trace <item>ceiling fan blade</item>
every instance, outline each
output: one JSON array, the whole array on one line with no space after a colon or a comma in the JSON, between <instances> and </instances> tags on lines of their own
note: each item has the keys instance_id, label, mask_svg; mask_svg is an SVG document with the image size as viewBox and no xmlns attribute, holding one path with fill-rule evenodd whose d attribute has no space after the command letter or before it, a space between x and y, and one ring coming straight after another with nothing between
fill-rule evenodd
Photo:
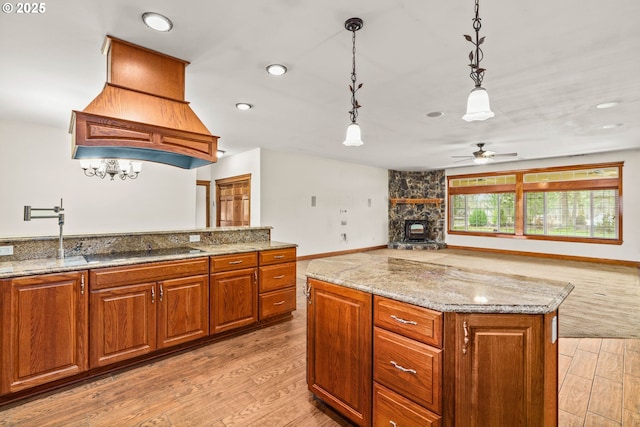
<instances>
[{"instance_id":1,"label":"ceiling fan blade","mask_svg":"<svg viewBox=\"0 0 640 427\"><path fill-rule=\"evenodd\" d=\"M461 155L455 155L450 157L455 158L467 158L471 159L475 157L474 156L464 155L465 156Z\"/></svg>"},{"instance_id":2,"label":"ceiling fan blade","mask_svg":"<svg viewBox=\"0 0 640 427\"><path fill-rule=\"evenodd\" d=\"M498 154L494 154L494 156L502 156L500 157L509 156L516 156L519 154L517 153L500 153Z\"/></svg>"}]
</instances>

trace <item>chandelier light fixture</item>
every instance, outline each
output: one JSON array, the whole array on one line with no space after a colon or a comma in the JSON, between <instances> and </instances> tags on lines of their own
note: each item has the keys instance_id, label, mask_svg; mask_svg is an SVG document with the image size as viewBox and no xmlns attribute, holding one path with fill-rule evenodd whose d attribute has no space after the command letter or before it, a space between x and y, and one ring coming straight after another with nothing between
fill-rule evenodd
<instances>
[{"instance_id":1,"label":"chandelier light fixture","mask_svg":"<svg viewBox=\"0 0 640 427\"><path fill-rule=\"evenodd\" d=\"M480 63L483 58L483 52L479 45L483 44L485 37L479 37L479 32L481 28L481 19L479 16L479 0L475 0L475 16L473 19L473 26L475 33L475 39L468 35L464 35L465 39L473 44L475 49L469 53L469 57L471 70L470 75L475 84L475 88L470 92L467 102L467 111L463 118L466 121L480 121L488 119L495 116L490 107L489 97L486 91L482 86L485 69L480 66Z\"/></svg>"},{"instance_id":2,"label":"chandelier light fixture","mask_svg":"<svg viewBox=\"0 0 640 427\"><path fill-rule=\"evenodd\" d=\"M85 175L89 177L97 176L103 180L108 174L113 181L116 176L123 180L127 178L132 179L136 179L141 171L141 162L115 159L82 159L80 163Z\"/></svg>"},{"instance_id":3,"label":"chandelier light fixture","mask_svg":"<svg viewBox=\"0 0 640 427\"><path fill-rule=\"evenodd\" d=\"M351 93L351 100L352 108L349 112L351 123L347 128L346 137L343 143L346 146L360 146L364 144L361 137L361 129L356 121L358 113L358 110L361 106L356 99L356 92L364 85L361 83L357 85L356 66L356 62L355 58L356 50L356 32L362 28L364 22L359 18L351 18L344 22L347 30L352 32L352 52L353 56L352 63L351 84L348 86Z\"/></svg>"}]
</instances>

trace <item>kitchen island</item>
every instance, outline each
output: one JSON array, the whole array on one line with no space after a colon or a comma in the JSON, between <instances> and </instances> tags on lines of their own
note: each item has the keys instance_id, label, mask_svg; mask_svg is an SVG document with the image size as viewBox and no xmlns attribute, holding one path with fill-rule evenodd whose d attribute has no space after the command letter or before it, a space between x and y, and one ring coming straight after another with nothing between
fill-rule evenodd
<instances>
[{"instance_id":1,"label":"kitchen island","mask_svg":"<svg viewBox=\"0 0 640 427\"><path fill-rule=\"evenodd\" d=\"M308 324L308 386L311 392L357 425L508 426L556 426L558 418L557 401L558 369L558 308L574 287L570 284L513 275L483 272L404 259L400 250L397 257L362 253L312 260L307 270Z\"/></svg>"}]
</instances>

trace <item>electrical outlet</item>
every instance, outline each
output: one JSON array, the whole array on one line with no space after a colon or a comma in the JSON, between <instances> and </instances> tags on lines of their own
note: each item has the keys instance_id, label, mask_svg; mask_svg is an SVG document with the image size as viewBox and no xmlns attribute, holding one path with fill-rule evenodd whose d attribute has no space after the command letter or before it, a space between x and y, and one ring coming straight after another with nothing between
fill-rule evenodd
<instances>
[{"instance_id":1,"label":"electrical outlet","mask_svg":"<svg viewBox=\"0 0 640 427\"><path fill-rule=\"evenodd\" d=\"M13 246L0 246L0 256L4 256L13 255Z\"/></svg>"},{"instance_id":2,"label":"electrical outlet","mask_svg":"<svg viewBox=\"0 0 640 427\"><path fill-rule=\"evenodd\" d=\"M189 242L200 242L200 235L190 235L189 238Z\"/></svg>"}]
</instances>

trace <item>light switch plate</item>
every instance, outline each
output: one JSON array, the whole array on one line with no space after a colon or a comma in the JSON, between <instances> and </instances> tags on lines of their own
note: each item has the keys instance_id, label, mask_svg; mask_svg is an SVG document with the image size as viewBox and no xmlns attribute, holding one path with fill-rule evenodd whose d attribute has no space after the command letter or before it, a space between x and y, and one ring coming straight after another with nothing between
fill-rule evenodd
<instances>
[{"instance_id":1,"label":"light switch plate","mask_svg":"<svg viewBox=\"0 0 640 427\"><path fill-rule=\"evenodd\" d=\"M13 255L13 246L0 246L0 256L4 256Z\"/></svg>"},{"instance_id":2,"label":"light switch plate","mask_svg":"<svg viewBox=\"0 0 640 427\"><path fill-rule=\"evenodd\" d=\"M200 235L190 235L189 238L189 242L200 242Z\"/></svg>"}]
</instances>

